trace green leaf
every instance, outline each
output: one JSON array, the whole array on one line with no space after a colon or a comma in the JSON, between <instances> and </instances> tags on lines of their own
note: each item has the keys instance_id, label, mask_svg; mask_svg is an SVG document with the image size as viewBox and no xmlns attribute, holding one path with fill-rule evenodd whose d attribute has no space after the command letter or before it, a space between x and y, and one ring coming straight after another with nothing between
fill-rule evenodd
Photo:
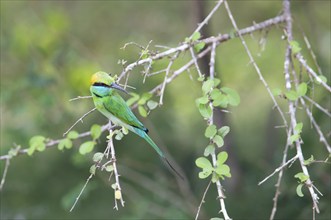
<instances>
[{"instance_id":1,"label":"green leaf","mask_svg":"<svg viewBox=\"0 0 331 220\"><path fill-rule=\"evenodd\" d=\"M102 131L101 130L101 126L97 124L93 124L95 125L92 125L91 130L90 128L91 135L93 139L94 140L98 139L100 136Z\"/></svg>"},{"instance_id":2,"label":"green leaf","mask_svg":"<svg viewBox=\"0 0 331 220\"><path fill-rule=\"evenodd\" d=\"M203 82L205 78L205 75L201 75L203 76L199 76L197 80L200 82Z\"/></svg>"},{"instance_id":3,"label":"green leaf","mask_svg":"<svg viewBox=\"0 0 331 220\"><path fill-rule=\"evenodd\" d=\"M63 139L59 142L58 147L59 150L63 150L64 148L68 149L72 148L72 143L71 139L67 138Z\"/></svg>"},{"instance_id":4,"label":"green leaf","mask_svg":"<svg viewBox=\"0 0 331 220\"><path fill-rule=\"evenodd\" d=\"M116 140L121 140L124 136L124 135L121 131L117 130L115 137Z\"/></svg>"},{"instance_id":5,"label":"green leaf","mask_svg":"<svg viewBox=\"0 0 331 220\"><path fill-rule=\"evenodd\" d=\"M291 135L290 138L290 144L292 144L296 141L299 140L300 136L300 134L293 134L295 135Z\"/></svg>"},{"instance_id":6,"label":"green leaf","mask_svg":"<svg viewBox=\"0 0 331 220\"><path fill-rule=\"evenodd\" d=\"M325 76L321 75L320 75L316 77L314 81L315 81L316 84L321 84L322 82L326 83L327 82L327 78Z\"/></svg>"},{"instance_id":7,"label":"green leaf","mask_svg":"<svg viewBox=\"0 0 331 220\"><path fill-rule=\"evenodd\" d=\"M304 195L302 192L302 188L304 184L299 184L296 188L296 192L299 197L303 197Z\"/></svg>"},{"instance_id":8,"label":"green leaf","mask_svg":"<svg viewBox=\"0 0 331 220\"><path fill-rule=\"evenodd\" d=\"M218 97L216 97L213 101L213 106L218 107L226 108L228 106L229 102L228 96L220 93Z\"/></svg>"},{"instance_id":9,"label":"green leaf","mask_svg":"<svg viewBox=\"0 0 331 220\"><path fill-rule=\"evenodd\" d=\"M276 88L272 90L272 94L275 96L280 96L282 94L282 90L278 88Z\"/></svg>"},{"instance_id":10,"label":"green leaf","mask_svg":"<svg viewBox=\"0 0 331 220\"><path fill-rule=\"evenodd\" d=\"M194 47L195 51L198 52L202 50L205 46L205 42L200 42L194 45Z\"/></svg>"},{"instance_id":11,"label":"green leaf","mask_svg":"<svg viewBox=\"0 0 331 220\"><path fill-rule=\"evenodd\" d=\"M145 105L147 101L151 98L152 98L153 94L151 93L150 93L146 92L148 93L144 93L141 97L138 102L138 105Z\"/></svg>"},{"instance_id":12,"label":"green leaf","mask_svg":"<svg viewBox=\"0 0 331 220\"><path fill-rule=\"evenodd\" d=\"M206 94L211 91L212 87L213 89L214 81L210 79L209 79L205 81L204 81L202 86L202 90L204 94Z\"/></svg>"},{"instance_id":13,"label":"green leaf","mask_svg":"<svg viewBox=\"0 0 331 220\"><path fill-rule=\"evenodd\" d=\"M138 94L134 93L130 93L131 96L133 96L126 101L126 102L128 106L130 106L135 103L135 102L139 100L140 96Z\"/></svg>"},{"instance_id":14,"label":"green leaf","mask_svg":"<svg viewBox=\"0 0 331 220\"><path fill-rule=\"evenodd\" d=\"M201 97L197 99L196 100L197 105L202 104L207 104L209 100L208 97L209 96L205 96Z\"/></svg>"},{"instance_id":15,"label":"green leaf","mask_svg":"<svg viewBox=\"0 0 331 220\"><path fill-rule=\"evenodd\" d=\"M206 128L205 133L205 137L210 138L214 137L214 136L217 132L217 130L216 125L212 124L213 125L210 125Z\"/></svg>"},{"instance_id":16,"label":"green leaf","mask_svg":"<svg viewBox=\"0 0 331 220\"><path fill-rule=\"evenodd\" d=\"M113 165L107 165L105 168L106 171L108 172L112 172L114 169Z\"/></svg>"},{"instance_id":17,"label":"green leaf","mask_svg":"<svg viewBox=\"0 0 331 220\"><path fill-rule=\"evenodd\" d=\"M216 135L213 137L213 141L217 146L218 147L222 147L224 145L224 141L222 137L220 135Z\"/></svg>"},{"instance_id":18,"label":"green leaf","mask_svg":"<svg viewBox=\"0 0 331 220\"><path fill-rule=\"evenodd\" d=\"M224 126L222 127L218 130L218 134L223 138L230 132L230 127L228 126Z\"/></svg>"},{"instance_id":19,"label":"green leaf","mask_svg":"<svg viewBox=\"0 0 331 220\"><path fill-rule=\"evenodd\" d=\"M300 133L302 132L303 124L302 122L298 123L297 123L294 129L296 132L297 133L301 134Z\"/></svg>"},{"instance_id":20,"label":"green leaf","mask_svg":"<svg viewBox=\"0 0 331 220\"><path fill-rule=\"evenodd\" d=\"M240 103L240 97L236 90L230 89L232 88L224 87L221 89L225 94L226 92L228 99L230 105L233 106L238 106Z\"/></svg>"},{"instance_id":21,"label":"green leaf","mask_svg":"<svg viewBox=\"0 0 331 220\"><path fill-rule=\"evenodd\" d=\"M191 37L192 41L196 41L196 40L200 39L201 36L200 32L194 32Z\"/></svg>"},{"instance_id":22,"label":"green leaf","mask_svg":"<svg viewBox=\"0 0 331 220\"><path fill-rule=\"evenodd\" d=\"M222 92L218 89L216 88L212 90L210 94L211 99L214 100L218 99L222 96Z\"/></svg>"},{"instance_id":23,"label":"green leaf","mask_svg":"<svg viewBox=\"0 0 331 220\"><path fill-rule=\"evenodd\" d=\"M110 186L115 190L118 188L116 183L115 183Z\"/></svg>"},{"instance_id":24,"label":"green leaf","mask_svg":"<svg viewBox=\"0 0 331 220\"><path fill-rule=\"evenodd\" d=\"M205 148L204 155L206 157L215 152L215 146L211 144L209 145Z\"/></svg>"},{"instance_id":25,"label":"green leaf","mask_svg":"<svg viewBox=\"0 0 331 220\"><path fill-rule=\"evenodd\" d=\"M309 165L315 161L315 160L312 154L311 157L306 160L304 160L304 165L307 165L305 166Z\"/></svg>"},{"instance_id":26,"label":"green leaf","mask_svg":"<svg viewBox=\"0 0 331 220\"><path fill-rule=\"evenodd\" d=\"M198 107L199 111L202 116L202 117L206 118L210 118L212 114L212 110L210 106L208 105L200 104Z\"/></svg>"},{"instance_id":27,"label":"green leaf","mask_svg":"<svg viewBox=\"0 0 331 220\"><path fill-rule=\"evenodd\" d=\"M220 164L222 165L218 165L216 169L215 170L215 171L220 177L225 176L231 177L230 171L230 167L229 166L225 164Z\"/></svg>"},{"instance_id":28,"label":"green leaf","mask_svg":"<svg viewBox=\"0 0 331 220\"><path fill-rule=\"evenodd\" d=\"M200 158L197 158L195 162L197 167L199 167L203 169L210 169L212 168L212 164L211 163L207 158L203 157L198 157Z\"/></svg>"},{"instance_id":29,"label":"green leaf","mask_svg":"<svg viewBox=\"0 0 331 220\"><path fill-rule=\"evenodd\" d=\"M42 136L38 135L37 136L33 136L30 140L29 142L29 146L30 146L27 153L29 154L27 155L31 155L33 154L35 150L40 151L41 151L45 150L46 146L45 147L45 142L46 138Z\"/></svg>"},{"instance_id":30,"label":"green leaf","mask_svg":"<svg viewBox=\"0 0 331 220\"><path fill-rule=\"evenodd\" d=\"M155 109L158 105L158 102L151 100L150 99L147 103L148 108L151 110Z\"/></svg>"},{"instance_id":31,"label":"green leaf","mask_svg":"<svg viewBox=\"0 0 331 220\"><path fill-rule=\"evenodd\" d=\"M91 166L89 171L90 171L91 174L95 175L96 169L96 165L95 164Z\"/></svg>"},{"instance_id":32,"label":"green leaf","mask_svg":"<svg viewBox=\"0 0 331 220\"><path fill-rule=\"evenodd\" d=\"M301 83L297 88L297 93L299 97L306 95L307 91L307 84L305 83Z\"/></svg>"},{"instance_id":33,"label":"green leaf","mask_svg":"<svg viewBox=\"0 0 331 220\"><path fill-rule=\"evenodd\" d=\"M296 91L291 90L286 92L285 93L286 98L290 100L291 101L296 101L299 97L299 96Z\"/></svg>"},{"instance_id":34,"label":"green leaf","mask_svg":"<svg viewBox=\"0 0 331 220\"><path fill-rule=\"evenodd\" d=\"M104 156L104 153L98 152L93 155L93 160L94 162L98 162L102 160Z\"/></svg>"},{"instance_id":35,"label":"green leaf","mask_svg":"<svg viewBox=\"0 0 331 220\"><path fill-rule=\"evenodd\" d=\"M221 82L221 80L217 78L215 78L213 79L214 83L214 87L217 87Z\"/></svg>"},{"instance_id":36,"label":"green leaf","mask_svg":"<svg viewBox=\"0 0 331 220\"><path fill-rule=\"evenodd\" d=\"M305 175L303 172L298 172L300 173L297 173L294 177L299 179L300 181L300 183L304 183L305 181L309 179L309 176Z\"/></svg>"},{"instance_id":37,"label":"green leaf","mask_svg":"<svg viewBox=\"0 0 331 220\"><path fill-rule=\"evenodd\" d=\"M290 41L290 44L293 54L296 54L301 51L301 48L298 42L296 41Z\"/></svg>"},{"instance_id":38,"label":"green leaf","mask_svg":"<svg viewBox=\"0 0 331 220\"><path fill-rule=\"evenodd\" d=\"M79 153L83 155L91 152L93 149L95 145L95 142L93 141L87 141L80 145L79 149Z\"/></svg>"},{"instance_id":39,"label":"green leaf","mask_svg":"<svg viewBox=\"0 0 331 220\"><path fill-rule=\"evenodd\" d=\"M72 139L77 139L79 137L79 133L75 131L71 131L67 134L67 138Z\"/></svg>"},{"instance_id":40,"label":"green leaf","mask_svg":"<svg viewBox=\"0 0 331 220\"><path fill-rule=\"evenodd\" d=\"M143 117L147 117L147 112L144 106L140 105L139 107L138 105L138 110L139 114Z\"/></svg>"},{"instance_id":41,"label":"green leaf","mask_svg":"<svg viewBox=\"0 0 331 220\"><path fill-rule=\"evenodd\" d=\"M221 165L227 160L228 156L227 152L223 151L219 153L218 152L217 159L217 164L220 165Z\"/></svg>"},{"instance_id":42,"label":"green leaf","mask_svg":"<svg viewBox=\"0 0 331 220\"><path fill-rule=\"evenodd\" d=\"M200 179L204 179L208 177L212 172L212 170L208 169L202 169L204 170L198 173L200 174L198 174Z\"/></svg>"}]
</instances>

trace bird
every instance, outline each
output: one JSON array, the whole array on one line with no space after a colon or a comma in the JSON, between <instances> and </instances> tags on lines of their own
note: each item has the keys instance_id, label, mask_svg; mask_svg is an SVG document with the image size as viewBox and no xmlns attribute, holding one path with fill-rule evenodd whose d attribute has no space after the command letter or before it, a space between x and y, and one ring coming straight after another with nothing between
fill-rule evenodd
<instances>
[{"instance_id":1,"label":"bird","mask_svg":"<svg viewBox=\"0 0 331 220\"><path fill-rule=\"evenodd\" d=\"M122 97L117 91L120 91L127 94L129 93L126 90L116 83L115 78L109 74L102 71L100 71L93 74L91 78L91 83L90 90L93 100L95 106L98 111L105 116L116 125L121 126L136 134L142 138L153 147L153 148L164 162L170 167L170 170L183 179L183 176L173 167L159 147L155 143L148 135L148 129L138 119L134 114L126 102Z\"/></svg>"}]
</instances>

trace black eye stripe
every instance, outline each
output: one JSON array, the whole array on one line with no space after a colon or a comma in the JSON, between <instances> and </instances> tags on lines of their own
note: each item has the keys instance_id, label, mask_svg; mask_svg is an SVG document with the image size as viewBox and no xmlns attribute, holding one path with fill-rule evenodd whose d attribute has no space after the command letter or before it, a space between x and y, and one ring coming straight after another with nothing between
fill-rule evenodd
<instances>
[{"instance_id":1,"label":"black eye stripe","mask_svg":"<svg viewBox=\"0 0 331 220\"><path fill-rule=\"evenodd\" d=\"M97 82L92 85L94 86L100 86L109 88L110 86L104 83Z\"/></svg>"}]
</instances>

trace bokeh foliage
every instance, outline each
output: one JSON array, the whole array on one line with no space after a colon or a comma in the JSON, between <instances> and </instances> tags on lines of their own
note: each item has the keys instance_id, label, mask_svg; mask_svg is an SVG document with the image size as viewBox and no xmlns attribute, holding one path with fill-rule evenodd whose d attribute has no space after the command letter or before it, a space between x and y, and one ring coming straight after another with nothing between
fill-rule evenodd
<instances>
[{"instance_id":1,"label":"bokeh foliage","mask_svg":"<svg viewBox=\"0 0 331 220\"><path fill-rule=\"evenodd\" d=\"M101 70L117 74L123 69L117 61L123 59L130 63L138 59L140 50L132 45L120 50L127 42L135 42L146 46L151 39L153 45L176 46L195 29L197 21L195 17L196 9L192 1L1 1L1 149L2 156L15 144L27 147L30 138L37 134L54 139L59 138L75 120L94 106L89 99L72 102L67 100L80 95L88 95L89 79L92 73ZM101 174L92 180L73 213L67 212L86 179L92 160L91 155L78 155L78 147L61 152L55 148L32 156L22 156L12 159L4 190L1 194L1 219L25 218L30 219L54 219L59 218L74 219L145 218L192 218L195 214L188 207L191 202L182 197L173 177L164 168L153 151L147 149L146 144L131 133L115 145L123 181L123 193L126 198L126 206L118 211L113 210L113 193L107 181L108 176ZM231 168L232 178L225 181L228 212L235 219L249 216L253 218L268 218L272 205L275 177L260 187L256 184L280 164L285 141L285 131L273 128L282 122L252 67L238 38L220 45L217 49L217 72L222 80L222 84L237 90L241 98L240 106L232 109L227 115L232 137L228 160L236 161L236 169ZM189 78L198 78L195 69L182 75L167 87L163 106L155 110L143 121L150 130L154 140L166 149L182 167L189 179L193 197L199 201L208 182L198 179L199 169L195 167L194 160L203 154L203 150L207 143L204 137L205 125L195 105L195 99L201 96L200 85ZM296 1L292 4L295 36L303 49L303 54L310 57L303 40L302 31L307 35L323 72L330 83L330 1ZM281 39L282 31L280 27L275 27L266 32L256 33L245 38L271 88L284 89L283 66L285 41ZM300 199L295 192L297 167L295 163L285 174L279 206L279 218L301 219L310 216L311 204L309 196ZM235 1L230 3L237 22L241 28L277 15L281 9L281 1ZM324 193L320 204L321 212L320 219L330 219L330 166L326 164L314 164L309 167L318 188ZM302 116L305 157L313 154L316 159L325 159L327 155L316 134L309 126L309 121ZM134 92L142 94L162 81L163 76L149 77L144 85L139 69L130 74L129 84L137 88ZM212 35L234 31L223 8L214 17L209 25ZM209 218L217 215L218 205L215 201L216 189L211 189L207 196L203 216ZM94 112L75 128L80 132L87 131L94 123L105 124L106 120L101 114ZM330 107L330 98L323 89L316 87L314 98L326 107ZM314 109L317 121L325 131L330 131L330 123L327 117ZM100 139L98 149L104 150L106 138L104 134ZM158 62L154 69L163 69L166 64ZM74 146L78 146L86 139L74 141ZM214 6L213 2L206 1L208 9ZM154 191L144 188L144 184L149 184ZM266 39L265 44L259 44L260 39ZM286 107L286 101L280 100L281 105Z\"/></svg>"}]
</instances>

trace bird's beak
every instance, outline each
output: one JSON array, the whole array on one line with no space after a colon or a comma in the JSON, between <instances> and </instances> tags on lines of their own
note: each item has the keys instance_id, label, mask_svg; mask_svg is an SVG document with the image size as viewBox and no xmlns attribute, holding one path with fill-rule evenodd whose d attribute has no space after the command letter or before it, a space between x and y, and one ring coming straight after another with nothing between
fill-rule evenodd
<instances>
[{"instance_id":1,"label":"bird's beak","mask_svg":"<svg viewBox=\"0 0 331 220\"><path fill-rule=\"evenodd\" d=\"M109 86L112 88L116 89L125 93L128 94L128 92L123 88L117 84L115 83L113 83Z\"/></svg>"}]
</instances>

